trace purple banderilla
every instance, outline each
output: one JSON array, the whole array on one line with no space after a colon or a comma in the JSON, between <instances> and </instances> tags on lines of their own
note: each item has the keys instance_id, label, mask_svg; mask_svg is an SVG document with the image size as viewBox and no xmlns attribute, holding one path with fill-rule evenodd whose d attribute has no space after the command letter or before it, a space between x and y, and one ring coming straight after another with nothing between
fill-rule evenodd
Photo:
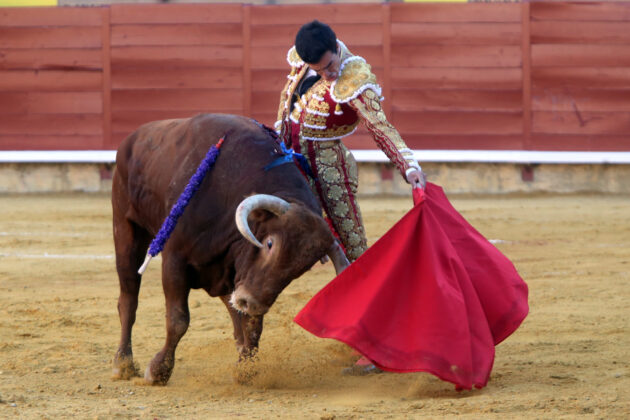
<instances>
[{"instance_id":1,"label":"purple banderilla","mask_svg":"<svg viewBox=\"0 0 630 420\"><path fill-rule=\"evenodd\" d=\"M161 252L165 244L175 227L179 218L183 213L190 200L199 188L205 176L214 164L219 153L219 150L225 138L221 138L216 145L211 146L206 155L189 181L184 190L171 210L168 216L163 223L158 233L151 243L146 257L144 262L138 271L138 274L143 274L152 258Z\"/></svg>"}]
</instances>

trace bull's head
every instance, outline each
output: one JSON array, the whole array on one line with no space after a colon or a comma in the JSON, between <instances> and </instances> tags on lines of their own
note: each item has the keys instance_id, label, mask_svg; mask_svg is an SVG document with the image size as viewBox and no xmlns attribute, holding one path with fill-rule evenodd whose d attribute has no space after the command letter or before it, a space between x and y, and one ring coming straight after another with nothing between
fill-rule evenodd
<instances>
[{"instance_id":1,"label":"bull's head","mask_svg":"<svg viewBox=\"0 0 630 420\"><path fill-rule=\"evenodd\" d=\"M250 315L261 315L267 312L281 291L294 279L300 276L319 260L328 255L332 260L338 274L349 264L339 245L335 241L324 219L300 203L290 203L275 196L259 194L247 198L241 202L236 211L236 225L243 236L256 247L247 246L237 258L237 270L235 280L235 288L230 301L234 308ZM255 219L255 229L257 236L253 233L248 218Z\"/></svg>"}]
</instances>

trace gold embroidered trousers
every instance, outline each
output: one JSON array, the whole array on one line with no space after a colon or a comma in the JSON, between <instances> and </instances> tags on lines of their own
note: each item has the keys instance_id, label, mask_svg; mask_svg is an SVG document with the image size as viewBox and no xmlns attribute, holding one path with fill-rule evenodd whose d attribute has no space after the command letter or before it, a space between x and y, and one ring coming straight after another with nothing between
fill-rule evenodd
<instances>
[{"instance_id":1,"label":"gold embroidered trousers","mask_svg":"<svg viewBox=\"0 0 630 420\"><path fill-rule=\"evenodd\" d=\"M345 249L347 258L352 262L358 258L367 248L367 241L360 210L355 198L358 187L358 170L356 162L350 151L339 140L323 141L312 141L301 139L299 145L293 144L294 150L305 155L316 179L308 178L313 190Z\"/></svg>"}]
</instances>

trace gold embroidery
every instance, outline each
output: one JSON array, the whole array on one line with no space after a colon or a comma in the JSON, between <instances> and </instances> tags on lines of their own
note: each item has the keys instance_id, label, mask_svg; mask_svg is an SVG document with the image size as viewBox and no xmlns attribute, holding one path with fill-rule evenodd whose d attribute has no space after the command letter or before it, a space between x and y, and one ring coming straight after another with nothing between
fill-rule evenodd
<instances>
[{"instance_id":1,"label":"gold embroidery","mask_svg":"<svg viewBox=\"0 0 630 420\"><path fill-rule=\"evenodd\" d=\"M323 172L322 177L326 182L330 183L334 183L338 182L341 178L341 174L337 168L333 167L327 167Z\"/></svg>"},{"instance_id":2,"label":"gold embroidery","mask_svg":"<svg viewBox=\"0 0 630 420\"><path fill-rule=\"evenodd\" d=\"M396 129L388 122L383 111L382 110L379 102L368 99L367 92L375 93L369 89L366 89L361 96L365 96L365 104L358 98L351 101L351 104L365 121L369 128L372 126L382 133L386 137L391 141L398 150L407 148L407 146Z\"/></svg>"},{"instance_id":3,"label":"gold embroidery","mask_svg":"<svg viewBox=\"0 0 630 420\"><path fill-rule=\"evenodd\" d=\"M313 129L303 126L302 129L302 136L305 137L320 139L326 139L337 138L342 137L351 133L356 127L358 123L358 119L355 123L348 125L339 126L331 129L319 130Z\"/></svg>"},{"instance_id":4,"label":"gold embroidery","mask_svg":"<svg viewBox=\"0 0 630 420\"><path fill-rule=\"evenodd\" d=\"M335 215L341 217L345 216L348 212L349 208L348 204L344 202L340 202L335 205L334 211Z\"/></svg>"},{"instance_id":5,"label":"gold embroidery","mask_svg":"<svg viewBox=\"0 0 630 420\"><path fill-rule=\"evenodd\" d=\"M371 66L361 59L357 59L346 62L340 76L335 83L333 91L334 97L341 102L349 100L362 87L367 84L377 85L376 77L371 71Z\"/></svg>"}]
</instances>

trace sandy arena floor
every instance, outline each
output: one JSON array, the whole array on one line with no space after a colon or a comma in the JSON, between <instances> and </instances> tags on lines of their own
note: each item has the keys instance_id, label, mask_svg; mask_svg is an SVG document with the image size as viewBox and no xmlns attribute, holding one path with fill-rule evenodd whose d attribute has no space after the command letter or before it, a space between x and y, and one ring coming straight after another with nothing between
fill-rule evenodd
<instances>
[{"instance_id":1,"label":"sandy arena floor","mask_svg":"<svg viewBox=\"0 0 630 420\"><path fill-rule=\"evenodd\" d=\"M486 237L505 241L497 245L515 264L530 287L531 313L519 330L498 347L493 373L486 389L456 393L453 386L426 374L386 374L348 378L339 372L355 358L349 348L337 342L315 338L291 321L313 294L334 277L331 265L318 265L287 288L265 319L257 376L250 385L237 385L232 378L236 357L229 317L221 302L195 290L191 295L191 326L178 348L174 373L167 387L147 387L139 381L112 381L110 364L120 337L117 311L118 283L114 267L109 196L103 195L44 195L36 196L0 196L0 418L159 418L288 418L293 419L430 418L565 419L584 418L621 419L630 418L630 196L573 195L563 196L450 197L456 208ZM159 262L153 262L144 278L134 336L134 354L142 370L163 344L165 329ZM365 198L361 200L370 243L377 239L411 207L411 199Z\"/></svg>"}]
</instances>

